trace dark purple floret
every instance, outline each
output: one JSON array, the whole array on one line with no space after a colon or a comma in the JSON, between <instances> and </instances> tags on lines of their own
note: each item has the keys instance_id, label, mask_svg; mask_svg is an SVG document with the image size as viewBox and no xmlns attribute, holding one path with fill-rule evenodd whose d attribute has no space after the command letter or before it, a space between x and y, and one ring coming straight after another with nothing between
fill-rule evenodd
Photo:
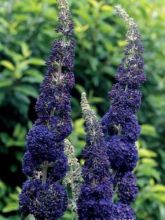
<instances>
[{"instance_id":1,"label":"dark purple floret","mask_svg":"<svg viewBox=\"0 0 165 220\"><path fill-rule=\"evenodd\" d=\"M122 126L122 128L121 133L124 138L128 141L130 142L134 142L137 141L140 134L141 129L136 116L135 115L131 115L131 117L127 118L126 124L125 122Z\"/></svg>"},{"instance_id":2,"label":"dark purple floret","mask_svg":"<svg viewBox=\"0 0 165 220\"><path fill-rule=\"evenodd\" d=\"M121 133L117 131L119 131L121 126L124 125L125 125L126 121L132 116L132 112L126 107L114 105L113 104L107 113L106 113L102 119L102 125L105 132L108 132L109 135L113 135L114 134L119 133ZM112 133L111 132L112 129Z\"/></svg>"},{"instance_id":3,"label":"dark purple floret","mask_svg":"<svg viewBox=\"0 0 165 220\"><path fill-rule=\"evenodd\" d=\"M98 144L96 148L90 148L90 146L87 147L90 149L85 148L83 155L84 160L85 158L85 163L82 169L82 172L85 182L89 183L93 181L98 182L105 178L109 178L110 174L109 172L110 164L106 153L102 152L100 148L100 152L99 153ZM101 146L100 147L101 149Z\"/></svg>"},{"instance_id":4,"label":"dark purple floret","mask_svg":"<svg viewBox=\"0 0 165 220\"><path fill-rule=\"evenodd\" d=\"M143 82L144 84L145 78L145 77L144 73L142 69L138 69L138 66L137 64L133 66L129 66L125 68L126 67L121 64L119 68L118 69L117 75L116 77L117 83L118 81L121 85L126 86L128 86L130 88L139 88L139 87ZM137 69L135 69L136 67Z\"/></svg>"},{"instance_id":5,"label":"dark purple floret","mask_svg":"<svg viewBox=\"0 0 165 220\"><path fill-rule=\"evenodd\" d=\"M91 184L91 185L84 183L81 188L81 191L78 202L78 209L79 219L81 220L85 220L83 219L89 220L94 219L92 220L99 219L97 220L104 219L111 220L112 210L112 200L111 200L113 192L112 189L112 182L108 180L101 183L99 185L95 185L95 183Z\"/></svg>"},{"instance_id":6,"label":"dark purple floret","mask_svg":"<svg viewBox=\"0 0 165 220\"><path fill-rule=\"evenodd\" d=\"M133 210L130 206L129 206L125 204L119 203L114 205L113 204L113 209L112 220L135 220L136 218L135 214Z\"/></svg>"},{"instance_id":7,"label":"dark purple floret","mask_svg":"<svg viewBox=\"0 0 165 220\"><path fill-rule=\"evenodd\" d=\"M36 159L37 162L44 161L54 161L54 160L56 157L56 145L54 135L48 128L46 125L37 125L32 128L28 134L27 139L27 150L31 153L32 157Z\"/></svg>"},{"instance_id":8,"label":"dark purple floret","mask_svg":"<svg viewBox=\"0 0 165 220\"><path fill-rule=\"evenodd\" d=\"M66 70L72 70L72 69L74 65L74 55L73 51L75 44L73 40L64 41L58 40L53 43L52 48L51 54L50 54L48 62L47 60L48 70L52 70L53 67L55 71L57 69L60 67L66 68ZM54 73L55 75L57 74L55 73Z\"/></svg>"},{"instance_id":9,"label":"dark purple floret","mask_svg":"<svg viewBox=\"0 0 165 220\"><path fill-rule=\"evenodd\" d=\"M48 176L49 182L55 182L61 179L63 179L68 169L67 160L67 158L63 152L62 153L61 152L59 156L58 154L58 159L56 161L53 165L53 166L49 168Z\"/></svg>"},{"instance_id":10,"label":"dark purple floret","mask_svg":"<svg viewBox=\"0 0 165 220\"><path fill-rule=\"evenodd\" d=\"M112 202L108 199L92 200L94 199L89 198L89 200L84 199L82 195L82 199L81 196L79 200L80 206L78 203L78 208L79 220L113 220L112 217Z\"/></svg>"},{"instance_id":11,"label":"dark purple floret","mask_svg":"<svg viewBox=\"0 0 165 220\"><path fill-rule=\"evenodd\" d=\"M140 134L141 129L136 116L133 114L128 114L130 113L123 115L117 112L113 114L112 110L111 109L109 113L108 111L102 119L102 125L105 136L109 141L109 137L112 137L113 135L117 135L123 138L129 142L136 142Z\"/></svg>"},{"instance_id":12,"label":"dark purple floret","mask_svg":"<svg viewBox=\"0 0 165 220\"><path fill-rule=\"evenodd\" d=\"M135 199L137 195L138 191L137 182L136 184L136 179L135 175L130 172L126 172L125 174L118 184L118 193L120 202L125 203L123 204L128 204L128 205L132 203Z\"/></svg>"},{"instance_id":13,"label":"dark purple floret","mask_svg":"<svg viewBox=\"0 0 165 220\"><path fill-rule=\"evenodd\" d=\"M116 83L112 88L112 89L109 94L109 95L111 99L111 103L113 106L117 106L118 108L123 107L127 108L128 109L134 113L140 106L141 102L141 93L140 91L136 89L132 89L125 87L125 88L118 83Z\"/></svg>"},{"instance_id":14,"label":"dark purple floret","mask_svg":"<svg viewBox=\"0 0 165 220\"><path fill-rule=\"evenodd\" d=\"M86 200L87 202L89 198L90 199L98 200L102 198L111 198L113 194L112 185L112 181L110 179L106 178L106 179L98 184L94 182L90 181L92 182L90 184L86 183L83 184L81 189L81 193L84 198L86 198Z\"/></svg>"},{"instance_id":15,"label":"dark purple floret","mask_svg":"<svg viewBox=\"0 0 165 220\"><path fill-rule=\"evenodd\" d=\"M138 158L138 153L135 145L131 143L127 142L126 142L121 138L118 136L114 136L107 142L108 148L108 154L111 165L113 169L121 172L122 171L131 171L135 168Z\"/></svg>"},{"instance_id":16,"label":"dark purple floret","mask_svg":"<svg viewBox=\"0 0 165 220\"><path fill-rule=\"evenodd\" d=\"M35 170L37 165L35 161L32 157L31 153L28 151L26 152L25 152L23 160L23 173L27 176L33 176L33 174Z\"/></svg>"},{"instance_id":17,"label":"dark purple floret","mask_svg":"<svg viewBox=\"0 0 165 220\"><path fill-rule=\"evenodd\" d=\"M24 183L22 192L20 195L20 208L23 214L26 215L29 213L34 215L34 216L37 220L40 219L46 219L55 220L61 217L67 206L67 195L65 189L60 185L56 183L54 184L49 185L48 183L43 185L40 180L30 180Z\"/></svg>"},{"instance_id":18,"label":"dark purple floret","mask_svg":"<svg viewBox=\"0 0 165 220\"><path fill-rule=\"evenodd\" d=\"M61 141L63 140L71 133L72 129L72 123L71 116L68 114L63 114L60 119L60 120L55 116L50 118L50 122L51 130L55 133L56 137L55 136L56 140L57 141Z\"/></svg>"},{"instance_id":19,"label":"dark purple floret","mask_svg":"<svg viewBox=\"0 0 165 220\"><path fill-rule=\"evenodd\" d=\"M22 214L23 215L25 216L29 214L29 212L30 214L33 208L34 210L34 208L33 204L36 197L37 193L41 188L41 180L40 180L34 179L36 180L28 180L25 182L24 183L22 187L22 191L19 197L19 202L20 210Z\"/></svg>"},{"instance_id":20,"label":"dark purple floret","mask_svg":"<svg viewBox=\"0 0 165 220\"><path fill-rule=\"evenodd\" d=\"M45 113L46 114L46 118L48 121L50 116L55 114L58 115L63 114L68 111L69 113L71 110L70 106L71 96L68 89L64 87L64 88L57 89L59 88L53 88L46 91L42 91L38 100L37 101L36 106L36 110L39 118L41 117L45 117Z\"/></svg>"}]
</instances>

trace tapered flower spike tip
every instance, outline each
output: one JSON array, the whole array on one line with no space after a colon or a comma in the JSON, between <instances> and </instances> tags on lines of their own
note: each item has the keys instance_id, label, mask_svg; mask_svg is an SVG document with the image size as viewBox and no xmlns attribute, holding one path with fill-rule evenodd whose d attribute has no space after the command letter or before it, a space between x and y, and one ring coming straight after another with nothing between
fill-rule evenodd
<instances>
[{"instance_id":1,"label":"tapered flower spike tip","mask_svg":"<svg viewBox=\"0 0 165 220\"><path fill-rule=\"evenodd\" d=\"M91 121L93 120L97 120L97 118L94 111L92 110L87 99L86 93L84 91L81 96L81 105L83 116L85 121L87 122L87 120Z\"/></svg>"},{"instance_id":2,"label":"tapered flower spike tip","mask_svg":"<svg viewBox=\"0 0 165 220\"><path fill-rule=\"evenodd\" d=\"M101 125L97 117L95 112L91 108L89 104L87 99L86 94L84 91L81 96L81 105L83 117L85 121L85 127L88 139L87 137L87 139L92 143L99 141L101 141L103 137L103 134Z\"/></svg>"},{"instance_id":3,"label":"tapered flower spike tip","mask_svg":"<svg viewBox=\"0 0 165 220\"><path fill-rule=\"evenodd\" d=\"M62 14L65 18L66 20L68 18L67 13L67 12L71 11L69 9L69 5L67 0L57 0L57 2L58 6L61 11Z\"/></svg>"},{"instance_id":4,"label":"tapered flower spike tip","mask_svg":"<svg viewBox=\"0 0 165 220\"><path fill-rule=\"evenodd\" d=\"M129 21L130 17L127 13L121 6L122 5L117 5L114 7L117 14L122 18L127 21Z\"/></svg>"},{"instance_id":5,"label":"tapered flower spike tip","mask_svg":"<svg viewBox=\"0 0 165 220\"><path fill-rule=\"evenodd\" d=\"M65 37L72 36L73 34L73 23L69 7L68 1L66 0L57 0L57 4L59 9L59 26L57 28L57 32L62 33Z\"/></svg>"},{"instance_id":6,"label":"tapered flower spike tip","mask_svg":"<svg viewBox=\"0 0 165 220\"><path fill-rule=\"evenodd\" d=\"M128 25L133 25L137 27L137 25L132 17L129 16L127 12L123 9L121 5L117 5L114 7L116 12L122 19L126 21L127 24L128 22Z\"/></svg>"},{"instance_id":7,"label":"tapered flower spike tip","mask_svg":"<svg viewBox=\"0 0 165 220\"><path fill-rule=\"evenodd\" d=\"M88 109L89 110L90 109L89 104L87 98L87 96L85 92L84 91L81 95L81 106L83 113L84 111L84 110Z\"/></svg>"},{"instance_id":8,"label":"tapered flower spike tip","mask_svg":"<svg viewBox=\"0 0 165 220\"><path fill-rule=\"evenodd\" d=\"M57 3L61 6L65 6L65 9L67 5L68 7L68 1L66 0L57 0Z\"/></svg>"},{"instance_id":9,"label":"tapered flower spike tip","mask_svg":"<svg viewBox=\"0 0 165 220\"><path fill-rule=\"evenodd\" d=\"M58 7L61 9L63 9L63 14L64 12L65 11L69 11L69 5L68 0L57 0Z\"/></svg>"},{"instance_id":10,"label":"tapered flower spike tip","mask_svg":"<svg viewBox=\"0 0 165 220\"><path fill-rule=\"evenodd\" d=\"M86 93L84 91L81 96L81 105L83 117L85 121L86 125L86 130L88 134L89 132L89 136L90 134L91 136L95 134L93 133L92 135L92 131L94 132L96 129L95 125L97 124L97 125L99 124L95 113L91 108L87 99Z\"/></svg>"},{"instance_id":11,"label":"tapered flower spike tip","mask_svg":"<svg viewBox=\"0 0 165 220\"><path fill-rule=\"evenodd\" d=\"M138 39L139 37L140 39L140 33L139 35L138 27L136 23L133 18L129 16L127 12L121 7L123 6L118 5L114 7L117 14L119 16L125 21L128 26L127 38L128 42L130 40L134 41Z\"/></svg>"}]
</instances>

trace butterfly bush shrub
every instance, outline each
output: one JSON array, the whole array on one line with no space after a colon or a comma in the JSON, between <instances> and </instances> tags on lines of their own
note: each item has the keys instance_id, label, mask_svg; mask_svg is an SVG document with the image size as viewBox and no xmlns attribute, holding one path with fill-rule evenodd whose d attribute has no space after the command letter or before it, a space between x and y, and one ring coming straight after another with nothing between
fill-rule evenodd
<instances>
[{"instance_id":1,"label":"butterfly bush shrub","mask_svg":"<svg viewBox=\"0 0 165 220\"><path fill-rule=\"evenodd\" d=\"M56 30L59 34L58 38L53 44L51 53L47 62L47 70L36 105L37 118L32 128L27 135L27 146L23 161L23 172L29 178L23 185L22 191L20 195L20 210L23 216L31 214L38 220L53 220L61 218L68 206L73 211L77 212L76 218L83 220L132 220L136 219L135 214L131 206L136 197L138 190L136 184L136 178L133 172L138 160L138 153L135 143L140 135L140 126L136 117L136 113L140 106L141 100L140 86L145 80L143 69L144 65L142 55L143 49L136 23L128 15L120 6L116 6L116 11L128 25L127 40L127 45L125 49L124 57L118 69L116 77L116 82L109 93L111 104L109 110L100 121L97 118L95 112L91 109L84 92L82 95L81 104L83 116L85 122L86 140L86 145L82 153L82 157L84 161L82 168L75 156L74 148L70 142L66 139L72 131L71 110L71 90L74 85L74 76L73 72L74 62L74 52L75 44L73 36L73 24L69 10L68 4L66 0L58 0L59 10L59 19L58 26ZM67 193L68 184L71 190Z\"/></svg>"}]
</instances>

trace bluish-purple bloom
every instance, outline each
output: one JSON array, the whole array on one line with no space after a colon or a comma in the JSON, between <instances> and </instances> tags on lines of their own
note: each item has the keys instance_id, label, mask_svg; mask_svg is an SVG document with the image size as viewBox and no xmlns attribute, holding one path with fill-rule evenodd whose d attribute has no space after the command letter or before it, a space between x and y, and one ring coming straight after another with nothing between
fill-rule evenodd
<instances>
[{"instance_id":1,"label":"bluish-purple bloom","mask_svg":"<svg viewBox=\"0 0 165 220\"><path fill-rule=\"evenodd\" d=\"M82 96L82 109L85 122L86 134L87 132L86 143L87 143L83 152L83 157L85 161L82 169L82 173L84 181L81 187L81 190L79 198L77 202L78 210L78 215L80 220L94 220L98 219L110 220L112 213L112 196L113 192L112 185L112 180L110 176L110 165L107 154L106 147L101 126L94 113L90 108L90 107L86 99L85 93Z\"/></svg>"},{"instance_id":2,"label":"bluish-purple bloom","mask_svg":"<svg viewBox=\"0 0 165 220\"><path fill-rule=\"evenodd\" d=\"M74 76L73 72L74 62L74 50L75 44L73 36L73 24L69 10L68 5L66 0L58 0L59 10L59 23L57 27L57 31L60 35L58 39L53 43L52 50L46 64L47 64L47 71L43 82L40 89L40 94L36 104L37 119L27 136L27 144L23 162L23 171L26 176L31 178L23 184L22 192L20 195L20 209L22 214L25 215L32 214L38 220L43 220L47 219L52 220L56 220L62 216L67 207L67 194L61 183L62 178L64 177L67 171L67 159L64 153L64 139L72 132L71 107L71 97L70 92L74 85Z\"/></svg>"},{"instance_id":3,"label":"bluish-purple bloom","mask_svg":"<svg viewBox=\"0 0 165 220\"><path fill-rule=\"evenodd\" d=\"M143 50L142 44L140 38L137 26L133 20L128 15L120 6L117 6L116 9L119 15L125 20L128 25L127 40L127 45L125 49L125 55L118 69L116 79L116 84L113 86L111 91L109 92L109 96L111 100L111 106L109 110L102 119L102 124L106 142L108 150L107 150L109 158L110 163L113 170L114 177L113 181L114 185L114 189L117 193L118 203L113 205L113 215L112 219L118 220L120 219L127 220L131 220L135 219L135 215L130 206L131 203L135 200L138 190L136 184L136 177L131 173L135 167L138 159L138 154L137 149L135 144L140 134L140 126L135 115L140 106L141 102L141 93L139 89L141 85L145 80L145 77L143 68L144 64L142 56Z\"/></svg>"},{"instance_id":4,"label":"bluish-purple bloom","mask_svg":"<svg viewBox=\"0 0 165 220\"><path fill-rule=\"evenodd\" d=\"M43 220L48 219L53 220L57 220L65 210L67 206L67 196L65 190L61 185L57 183L51 184L47 183L43 185L41 180L28 180L24 183L22 192L20 196L21 209L23 209L25 215L30 213L34 215L37 220Z\"/></svg>"},{"instance_id":5,"label":"bluish-purple bloom","mask_svg":"<svg viewBox=\"0 0 165 220\"><path fill-rule=\"evenodd\" d=\"M112 136L108 142L107 140L108 152L109 159L111 163L111 167L115 170L120 172L131 171L135 168L138 158L138 153L135 144L127 141L128 140L125 140L118 135L114 135L113 138Z\"/></svg>"},{"instance_id":6,"label":"bluish-purple bloom","mask_svg":"<svg viewBox=\"0 0 165 220\"><path fill-rule=\"evenodd\" d=\"M135 214L132 208L129 206L125 204L121 203L116 203L118 204L113 205L113 215L112 215L110 220L135 220L136 218Z\"/></svg>"},{"instance_id":7,"label":"bluish-purple bloom","mask_svg":"<svg viewBox=\"0 0 165 220\"><path fill-rule=\"evenodd\" d=\"M122 177L118 183L118 193L119 199L122 203L127 204L128 204L128 205L134 201L137 195L138 191L138 189L136 183L136 178L134 174L130 172L126 172L123 177Z\"/></svg>"}]
</instances>

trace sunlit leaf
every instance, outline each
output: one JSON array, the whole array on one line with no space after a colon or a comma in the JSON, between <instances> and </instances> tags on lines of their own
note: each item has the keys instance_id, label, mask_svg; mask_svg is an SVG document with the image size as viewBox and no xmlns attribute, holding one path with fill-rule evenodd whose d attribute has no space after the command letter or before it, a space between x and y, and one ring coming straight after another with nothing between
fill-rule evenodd
<instances>
[{"instance_id":1,"label":"sunlit leaf","mask_svg":"<svg viewBox=\"0 0 165 220\"><path fill-rule=\"evenodd\" d=\"M12 71L15 69L15 66L10 62L6 60L2 60L1 62L0 60L0 64L8 69Z\"/></svg>"}]
</instances>

